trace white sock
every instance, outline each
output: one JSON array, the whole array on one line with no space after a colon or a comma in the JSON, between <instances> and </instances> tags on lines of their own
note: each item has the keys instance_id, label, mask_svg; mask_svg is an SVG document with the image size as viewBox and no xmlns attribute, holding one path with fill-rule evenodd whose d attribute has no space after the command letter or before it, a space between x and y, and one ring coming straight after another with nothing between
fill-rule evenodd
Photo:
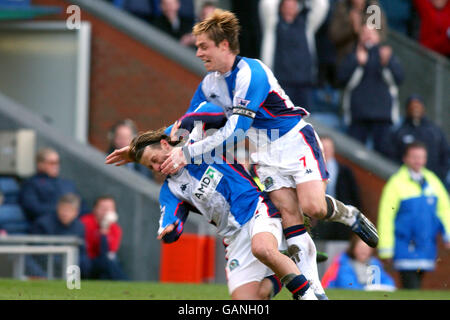
<instances>
[{"instance_id":1,"label":"white sock","mask_svg":"<svg viewBox=\"0 0 450 320\"><path fill-rule=\"evenodd\" d=\"M340 201L328 195L326 195L327 201L331 200L332 203L334 208L333 214L326 220L337 222L343 223L343 224L351 227L356 221L356 214L357 210L354 206L346 205Z\"/></svg>"},{"instance_id":2,"label":"white sock","mask_svg":"<svg viewBox=\"0 0 450 320\"><path fill-rule=\"evenodd\" d=\"M318 300L318 299L315 294L311 287L301 296L300 295L300 300Z\"/></svg>"},{"instance_id":3,"label":"white sock","mask_svg":"<svg viewBox=\"0 0 450 320\"><path fill-rule=\"evenodd\" d=\"M314 243L309 234L306 232L302 234L288 239L287 238L288 250L289 254L294 261L297 265L300 271L306 278L309 281L311 289L317 294L325 294L323 287L322 287L318 273L316 258L316 248Z\"/></svg>"}]
</instances>

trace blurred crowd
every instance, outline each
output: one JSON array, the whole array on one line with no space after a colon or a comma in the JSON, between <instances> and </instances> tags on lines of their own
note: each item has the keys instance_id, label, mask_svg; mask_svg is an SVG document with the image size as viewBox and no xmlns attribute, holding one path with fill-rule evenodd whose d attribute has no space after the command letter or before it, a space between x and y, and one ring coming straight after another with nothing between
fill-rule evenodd
<instances>
[{"instance_id":1,"label":"blurred crowd","mask_svg":"<svg viewBox=\"0 0 450 320\"><path fill-rule=\"evenodd\" d=\"M38 150L36 154L36 174L26 179L22 180L14 176L0 176L0 235L34 235L57 236L75 236L82 240L79 249L79 264L82 278L93 279L128 280L127 276L122 269L117 253L120 248L122 239L122 229L118 221L119 216L116 209L116 200L112 195L98 193L91 209L83 199L74 182L65 178L60 175L60 156L57 150L47 147ZM137 133L136 125L129 119L124 119L116 123L110 130L107 137L110 143L108 152L128 145ZM25 276L39 278L48 276L46 268L48 257L27 255L25 261ZM124 167L132 170L146 179L153 179L152 172L147 168L138 164L130 163ZM61 256L54 256L54 262L58 268L62 266Z\"/></svg>"},{"instance_id":2,"label":"blurred crowd","mask_svg":"<svg viewBox=\"0 0 450 320\"><path fill-rule=\"evenodd\" d=\"M392 30L415 41L443 56L450 57L450 1L444 0L252 0L243 1L231 0L226 2L239 19L242 27L240 37L240 54L247 57L260 59L272 69L281 86L296 105L304 107L311 113L313 118L358 140L368 148L372 149L400 164L402 151L408 142L420 141L426 144L429 157L427 165L444 183L446 187L450 187L448 144L444 132L426 116L427 105L424 99L415 92L408 92L409 98L401 110L399 91L405 79L404 66L391 47L386 44L388 30ZM195 49L195 40L191 33L192 26L206 17L223 2L219 1L192 0L109 0L114 5L135 15L177 39L181 44Z\"/></svg>"}]
</instances>

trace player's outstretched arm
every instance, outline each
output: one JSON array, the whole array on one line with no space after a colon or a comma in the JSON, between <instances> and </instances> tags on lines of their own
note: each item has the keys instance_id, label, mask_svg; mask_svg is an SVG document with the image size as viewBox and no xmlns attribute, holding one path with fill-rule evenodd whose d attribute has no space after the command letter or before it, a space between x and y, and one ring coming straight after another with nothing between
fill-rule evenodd
<instances>
[{"instance_id":1,"label":"player's outstretched arm","mask_svg":"<svg viewBox=\"0 0 450 320\"><path fill-rule=\"evenodd\" d=\"M164 230L160 232L157 237L158 240L162 240L165 235L170 233L175 229L179 222L180 221L176 221L175 223L169 225L163 229Z\"/></svg>"},{"instance_id":2,"label":"player's outstretched arm","mask_svg":"<svg viewBox=\"0 0 450 320\"><path fill-rule=\"evenodd\" d=\"M134 161L129 157L129 151L130 147L128 146L127 146L120 149L115 150L110 154L106 157L105 164L114 164L117 166L121 166Z\"/></svg>"}]
</instances>

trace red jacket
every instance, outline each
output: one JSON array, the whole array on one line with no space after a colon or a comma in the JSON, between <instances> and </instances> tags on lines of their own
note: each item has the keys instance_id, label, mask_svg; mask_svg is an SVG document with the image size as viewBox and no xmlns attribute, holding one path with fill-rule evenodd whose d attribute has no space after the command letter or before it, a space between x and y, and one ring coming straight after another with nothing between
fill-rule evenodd
<instances>
[{"instance_id":1,"label":"red jacket","mask_svg":"<svg viewBox=\"0 0 450 320\"><path fill-rule=\"evenodd\" d=\"M430 0L415 0L415 5L420 16L421 22L419 39L421 44L426 47L443 55L450 56L450 38L448 34L450 26L450 1L448 1L444 8L440 10L436 9L432 4Z\"/></svg>"},{"instance_id":2,"label":"red jacket","mask_svg":"<svg viewBox=\"0 0 450 320\"><path fill-rule=\"evenodd\" d=\"M101 239L100 226L94 214L90 213L85 215L80 218L85 227L85 237L87 253L90 259L95 258L99 256L101 252ZM121 239L122 235L122 229L117 223L113 223L110 227L107 236L108 252L117 252L120 246Z\"/></svg>"}]
</instances>

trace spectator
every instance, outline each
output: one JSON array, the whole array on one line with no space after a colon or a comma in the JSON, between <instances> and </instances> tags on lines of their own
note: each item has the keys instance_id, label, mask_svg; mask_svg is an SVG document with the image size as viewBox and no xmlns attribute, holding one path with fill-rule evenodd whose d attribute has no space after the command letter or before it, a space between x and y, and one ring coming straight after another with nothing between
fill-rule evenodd
<instances>
[{"instance_id":1,"label":"spectator","mask_svg":"<svg viewBox=\"0 0 450 320\"><path fill-rule=\"evenodd\" d=\"M119 149L129 145L137 133L137 128L133 121L129 119L125 119L118 122L112 127L108 135L110 146L108 152L109 153L113 152L115 149ZM153 179L153 175L151 171L143 165L135 163L129 163L124 166L137 172L150 179Z\"/></svg>"},{"instance_id":2,"label":"spectator","mask_svg":"<svg viewBox=\"0 0 450 320\"><path fill-rule=\"evenodd\" d=\"M203 20L210 16L217 7L215 1L204 1L202 5L200 10L200 14L198 16L198 21L202 21Z\"/></svg>"},{"instance_id":3,"label":"spectator","mask_svg":"<svg viewBox=\"0 0 450 320\"><path fill-rule=\"evenodd\" d=\"M261 42L262 36L259 15L259 0L230 0L231 4L231 10L236 14L241 26L241 31L239 35L240 51L240 55L252 58L260 58L260 52Z\"/></svg>"},{"instance_id":4,"label":"spectator","mask_svg":"<svg viewBox=\"0 0 450 320\"><path fill-rule=\"evenodd\" d=\"M384 45L380 45L381 39L379 31L364 24L361 29L358 44L354 51L347 56L339 68L338 77L341 83L346 86L343 98L344 119L349 128L349 135L365 144L373 140L373 147L377 152L385 153L385 141L389 134L392 125L397 123L399 119L398 92L398 87L403 80L403 70L397 58L393 53L391 47Z\"/></svg>"},{"instance_id":5,"label":"spectator","mask_svg":"<svg viewBox=\"0 0 450 320\"><path fill-rule=\"evenodd\" d=\"M85 227L86 231L86 243L88 256L91 261L91 269L90 278L97 279L126 280L126 277L121 268L116 254L120 247L122 234L122 230L117 222L117 217L115 201L112 196L101 196L96 199L94 206L93 212L82 217L81 220Z\"/></svg>"},{"instance_id":6,"label":"spectator","mask_svg":"<svg viewBox=\"0 0 450 320\"><path fill-rule=\"evenodd\" d=\"M36 159L37 173L23 183L20 194L20 203L26 214L27 218L30 222L34 222L38 218L46 214L56 214L56 210L58 199L63 195L69 193L79 194L73 182L59 177L60 171L60 161L58 152L50 148L43 148L38 151ZM80 211L81 215L87 211L86 207L82 202Z\"/></svg>"},{"instance_id":7,"label":"spectator","mask_svg":"<svg viewBox=\"0 0 450 320\"><path fill-rule=\"evenodd\" d=\"M14 177L4 176L0 176L0 230L8 234L24 234L28 232L28 222L24 213L19 203L19 199L20 189L19 185Z\"/></svg>"},{"instance_id":8,"label":"spectator","mask_svg":"<svg viewBox=\"0 0 450 320\"><path fill-rule=\"evenodd\" d=\"M419 14L421 22L420 25L419 40L422 45L434 51L450 58L450 1L446 0L413 0Z\"/></svg>"},{"instance_id":9,"label":"spectator","mask_svg":"<svg viewBox=\"0 0 450 320\"><path fill-rule=\"evenodd\" d=\"M319 85L330 84L334 87L336 87L336 47L332 42L330 38L329 33L331 18L334 14L336 7L340 0L329 0L329 9L327 13L326 17L323 23L318 30L316 34L316 43L317 51L318 67L318 71Z\"/></svg>"},{"instance_id":10,"label":"spectator","mask_svg":"<svg viewBox=\"0 0 450 320\"><path fill-rule=\"evenodd\" d=\"M328 289L335 288L374 291L372 290L393 291L396 289L394 281L390 275L384 270L381 261L374 256L374 250L357 237L353 236L350 242L349 249L335 258L330 266L325 273L322 279L322 286Z\"/></svg>"},{"instance_id":11,"label":"spectator","mask_svg":"<svg viewBox=\"0 0 450 320\"><path fill-rule=\"evenodd\" d=\"M414 142L406 146L403 158L404 165L390 178L383 189L380 201L378 219L379 241L378 249L380 258L386 259L387 264L393 263L394 269L399 271L402 284L404 289L420 289L424 273L434 270L437 253L437 234L443 234L446 248L450 250L450 207L449 196L443 185L437 176L430 171L424 168L427 160L427 152L424 143Z\"/></svg>"},{"instance_id":12,"label":"spectator","mask_svg":"<svg viewBox=\"0 0 450 320\"><path fill-rule=\"evenodd\" d=\"M262 32L261 49L260 55L262 60L269 68L273 70L274 55L276 44L276 26L278 22L279 0L260 0L258 8L259 18L260 23Z\"/></svg>"},{"instance_id":13,"label":"spectator","mask_svg":"<svg viewBox=\"0 0 450 320\"><path fill-rule=\"evenodd\" d=\"M338 3L330 22L329 34L331 41L336 45L337 63L339 65L345 57L353 51L358 41L367 10L367 7L373 4L377 4L377 1L367 0L343 0ZM386 21L383 12L381 15L381 38L385 38L386 28Z\"/></svg>"},{"instance_id":14,"label":"spectator","mask_svg":"<svg viewBox=\"0 0 450 320\"><path fill-rule=\"evenodd\" d=\"M194 22L192 18L184 17L179 14L180 6L179 0L161 0L160 4L162 15L154 19L153 23L156 27L165 32L174 38L179 40L185 35L191 33Z\"/></svg>"},{"instance_id":15,"label":"spectator","mask_svg":"<svg viewBox=\"0 0 450 320\"><path fill-rule=\"evenodd\" d=\"M418 22L418 18L414 9L412 1L408 0L379 0L381 6L386 14L388 24L389 28L393 30L411 38L416 36L417 32Z\"/></svg>"},{"instance_id":16,"label":"spectator","mask_svg":"<svg viewBox=\"0 0 450 320\"><path fill-rule=\"evenodd\" d=\"M327 170L330 175L326 189L327 194L345 203L356 207L360 207L359 189L351 169L344 165L337 162L335 155L335 145L333 139L329 136L322 136L321 138L326 162ZM325 240L349 240L352 233L351 228L340 223L332 222L324 222L319 220L316 226L311 230L316 239Z\"/></svg>"},{"instance_id":17,"label":"spectator","mask_svg":"<svg viewBox=\"0 0 450 320\"><path fill-rule=\"evenodd\" d=\"M197 21L201 21L208 17L216 8L215 2L209 1L207 1L202 4L197 20ZM195 48L195 38L193 34L189 33L190 34L186 34L181 37L180 42L182 45L189 46Z\"/></svg>"},{"instance_id":18,"label":"spectator","mask_svg":"<svg viewBox=\"0 0 450 320\"><path fill-rule=\"evenodd\" d=\"M70 193L60 196L57 206L56 214L49 214L41 216L35 221L31 227L30 234L61 236L76 236L80 238L80 240L84 240L85 234L85 230L83 225L78 218L80 205L80 199L77 195ZM86 252L86 248L83 242L79 247L79 265L82 277L85 278L89 272L89 261ZM61 264L61 260L56 257L55 261L58 265ZM62 270L63 274L65 274L65 270Z\"/></svg>"},{"instance_id":19,"label":"spectator","mask_svg":"<svg viewBox=\"0 0 450 320\"><path fill-rule=\"evenodd\" d=\"M309 2L294 0L281 0L279 7L279 20L276 26L276 44L274 60L274 73L282 87L295 105L310 109L312 102L312 86L317 83L317 73L315 41L315 33L323 22L326 16L328 8L328 0L317 0ZM306 5L310 2L310 6Z\"/></svg>"},{"instance_id":20,"label":"spectator","mask_svg":"<svg viewBox=\"0 0 450 320\"><path fill-rule=\"evenodd\" d=\"M317 87L313 89L312 100L312 104L309 109L312 113L312 117L328 126L337 130L342 130L343 126L340 113L341 95L337 87L336 76L336 49L329 36L330 22L337 6L338 0L329 0L329 9L325 20L317 32L316 36L318 75Z\"/></svg>"},{"instance_id":21,"label":"spectator","mask_svg":"<svg viewBox=\"0 0 450 320\"><path fill-rule=\"evenodd\" d=\"M146 1L138 0L109 0L113 5L131 13L136 16L146 21L150 21L154 16L159 14L158 9L158 5L157 0L144 0Z\"/></svg>"},{"instance_id":22,"label":"spectator","mask_svg":"<svg viewBox=\"0 0 450 320\"><path fill-rule=\"evenodd\" d=\"M413 94L408 99L406 103L406 117L401 125L393 134L389 140L390 144L390 156L401 164L403 151L406 145L415 141L420 141L425 144L428 152L428 158L426 167L435 173L442 181L446 180L449 162L449 146L443 131L429 119L425 115L425 106L423 98L417 94Z\"/></svg>"}]
</instances>

